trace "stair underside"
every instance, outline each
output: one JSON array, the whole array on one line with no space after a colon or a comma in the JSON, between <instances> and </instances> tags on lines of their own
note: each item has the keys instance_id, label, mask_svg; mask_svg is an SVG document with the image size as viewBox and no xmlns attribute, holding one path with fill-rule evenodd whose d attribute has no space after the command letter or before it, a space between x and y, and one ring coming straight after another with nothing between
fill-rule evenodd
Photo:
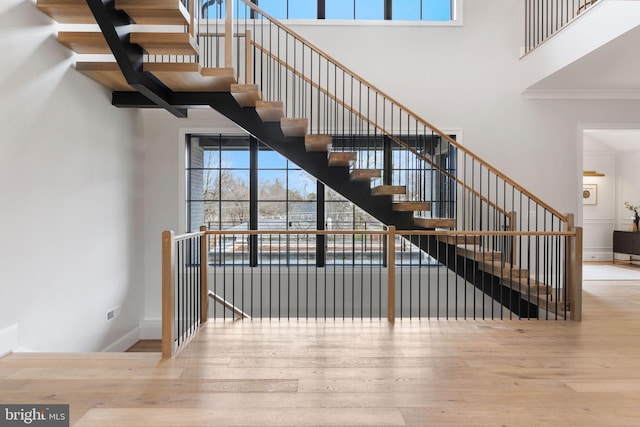
<instances>
[{"instance_id":1,"label":"stair underside","mask_svg":"<svg viewBox=\"0 0 640 427\"><path fill-rule=\"evenodd\" d=\"M139 45L149 54L154 55L196 55L198 52L198 47L195 38L190 34L185 32L181 33L161 33L135 32L130 35L130 42Z\"/></svg>"},{"instance_id":2,"label":"stair underside","mask_svg":"<svg viewBox=\"0 0 640 427\"><path fill-rule=\"evenodd\" d=\"M281 118L281 126L283 133L286 137L303 137L307 134L309 121L305 118Z\"/></svg>"},{"instance_id":3,"label":"stair underside","mask_svg":"<svg viewBox=\"0 0 640 427\"><path fill-rule=\"evenodd\" d=\"M37 5L38 9L45 13L58 23L69 24L95 24L96 22L94 17L85 0L38 0Z\"/></svg>"},{"instance_id":4,"label":"stair underside","mask_svg":"<svg viewBox=\"0 0 640 427\"><path fill-rule=\"evenodd\" d=\"M258 85L239 84L234 84L230 86L230 91L232 95L241 107L255 107L257 101L261 101L261 93L259 89Z\"/></svg>"},{"instance_id":5,"label":"stair underside","mask_svg":"<svg viewBox=\"0 0 640 427\"><path fill-rule=\"evenodd\" d=\"M150 72L168 87L174 91L196 91L227 92L230 90L230 86L236 82L235 73L232 68L201 68L197 63L145 63L143 67L144 71Z\"/></svg>"},{"instance_id":6,"label":"stair underside","mask_svg":"<svg viewBox=\"0 0 640 427\"><path fill-rule=\"evenodd\" d=\"M393 209L397 211L431 211L431 202L393 202Z\"/></svg>"},{"instance_id":7,"label":"stair underside","mask_svg":"<svg viewBox=\"0 0 640 427\"><path fill-rule=\"evenodd\" d=\"M134 89L128 84L117 63L113 62L76 62L75 70L81 72L102 85L114 91L134 91Z\"/></svg>"},{"instance_id":8,"label":"stair underside","mask_svg":"<svg viewBox=\"0 0 640 427\"><path fill-rule=\"evenodd\" d=\"M285 117L284 114L284 104L280 101L256 101L255 110L263 122L280 122L281 119Z\"/></svg>"},{"instance_id":9,"label":"stair underside","mask_svg":"<svg viewBox=\"0 0 640 427\"><path fill-rule=\"evenodd\" d=\"M307 134L305 137L305 145L306 151L313 152L319 151L320 152L330 152L332 145L332 137L328 135L311 134Z\"/></svg>"},{"instance_id":10,"label":"stair underside","mask_svg":"<svg viewBox=\"0 0 640 427\"><path fill-rule=\"evenodd\" d=\"M331 167L348 167L357 160L357 153L353 152L330 152L328 156L328 165Z\"/></svg>"},{"instance_id":11,"label":"stair underside","mask_svg":"<svg viewBox=\"0 0 640 427\"><path fill-rule=\"evenodd\" d=\"M350 174L350 180L363 180L365 181L381 177L383 175L379 169L353 169Z\"/></svg>"},{"instance_id":12,"label":"stair underside","mask_svg":"<svg viewBox=\"0 0 640 427\"><path fill-rule=\"evenodd\" d=\"M116 0L116 8L123 10L138 24L161 25L185 25L189 23L190 19L190 14L180 0Z\"/></svg>"},{"instance_id":13,"label":"stair underside","mask_svg":"<svg viewBox=\"0 0 640 427\"><path fill-rule=\"evenodd\" d=\"M397 195L401 195L406 194L406 186L386 185L379 185L371 189L371 194L375 196Z\"/></svg>"},{"instance_id":14,"label":"stair underside","mask_svg":"<svg viewBox=\"0 0 640 427\"><path fill-rule=\"evenodd\" d=\"M478 245L481 240L481 236L463 235L440 235L436 236L437 240L443 242L454 245Z\"/></svg>"},{"instance_id":15,"label":"stair underside","mask_svg":"<svg viewBox=\"0 0 640 427\"><path fill-rule=\"evenodd\" d=\"M442 228L455 229L456 227L456 220L448 218L423 218L416 217L414 220L414 224L417 226L428 229Z\"/></svg>"},{"instance_id":16,"label":"stair underside","mask_svg":"<svg viewBox=\"0 0 640 427\"><path fill-rule=\"evenodd\" d=\"M512 266L508 263L503 263L500 261L488 261L484 260L479 262L478 266L481 271L485 271L502 278L516 279L517 278L526 278L529 274L528 270L518 268L517 266Z\"/></svg>"},{"instance_id":17,"label":"stair underside","mask_svg":"<svg viewBox=\"0 0 640 427\"><path fill-rule=\"evenodd\" d=\"M58 41L71 50L80 54L111 54L111 50L101 32L66 32L62 31L58 33Z\"/></svg>"},{"instance_id":18,"label":"stair underside","mask_svg":"<svg viewBox=\"0 0 640 427\"><path fill-rule=\"evenodd\" d=\"M473 244L458 244L456 250L457 254L476 261L498 261L502 259L502 253L498 251L489 251L477 245Z\"/></svg>"}]
</instances>

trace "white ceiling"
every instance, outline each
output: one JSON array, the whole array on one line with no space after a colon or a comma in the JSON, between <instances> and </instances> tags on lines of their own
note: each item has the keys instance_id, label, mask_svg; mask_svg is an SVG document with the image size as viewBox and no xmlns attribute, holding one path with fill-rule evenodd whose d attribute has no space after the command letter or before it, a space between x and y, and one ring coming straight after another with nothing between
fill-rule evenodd
<instances>
[{"instance_id":1,"label":"white ceiling","mask_svg":"<svg viewBox=\"0 0 640 427\"><path fill-rule=\"evenodd\" d=\"M601 130L584 130L585 144L592 143L604 145L614 151L625 151L640 150L640 129L605 129Z\"/></svg>"},{"instance_id":2,"label":"white ceiling","mask_svg":"<svg viewBox=\"0 0 640 427\"><path fill-rule=\"evenodd\" d=\"M530 89L537 90L605 91L623 91L636 92L640 91L640 25L634 29L613 40L545 78L533 85Z\"/></svg>"}]
</instances>

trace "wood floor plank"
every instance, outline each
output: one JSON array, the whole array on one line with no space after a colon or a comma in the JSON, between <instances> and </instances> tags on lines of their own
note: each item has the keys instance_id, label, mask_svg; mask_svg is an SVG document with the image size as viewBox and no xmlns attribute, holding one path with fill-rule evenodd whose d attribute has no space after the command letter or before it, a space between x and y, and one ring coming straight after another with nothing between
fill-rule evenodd
<instances>
[{"instance_id":1,"label":"wood floor plank","mask_svg":"<svg viewBox=\"0 0 640 427\"><path fill-rule=\"evenodd\" d=\"M406 426L400 410L393 408L281 408L276 409L264 408L238 411L219 409L196 409L192 408L172 409L157 408L152 410L136 408L137 409L92 409L76 423L76 427L100 427L108 425L123 427L176 427L189 426L193 427L238 426L340 426L348 425L357 426Z\"/></svg>"},{"instance_id":2,"label":"wood floor plank","mask_svg":"<svg viewBox=\"0 0 640 427\"><path fill-rule=\"evenodd\" d=\"M72 425L109 427L144 426L281 426L332 425L353 426L404 425L431 426L640 426L640 292L640 282L588 282L584 286L584 322L521 320L399 320L393 325L381 320L345 321L209 321L190 345L174 359L161 360L159 353L14 353L0 359L0 403L70 403Z\"/></svg>"}]
</instances>

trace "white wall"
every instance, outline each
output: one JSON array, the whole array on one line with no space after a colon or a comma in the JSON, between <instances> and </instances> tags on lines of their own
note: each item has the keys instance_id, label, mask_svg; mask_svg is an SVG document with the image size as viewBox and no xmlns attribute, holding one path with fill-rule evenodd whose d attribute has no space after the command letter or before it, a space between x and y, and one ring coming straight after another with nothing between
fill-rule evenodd
<instances>
[{"instance_id":1,"label":"white wall","mask_svg":"<svg viewBox=\"0 0 640 427\"><path fill-rule=\"evenodd\" d=\"M640 155L640 150L619 152L616 154L617 176L617 191L616 216L616 230L631 230L633 213L624 206L625 201L629 201L632 205L640 205L640 184L639 175ZM620 259L629 260L629 255L616 254L616 259Z\"/></svg>"},{"instance_id":2,"label":"white wall","mask_svg":"<svg viewBox=\"0 0 640 427\"><path fill-rule=\"evenodd\" d=\"M127 344L121 337L133 338L143 314L142 226L143 166L142 121L139 112L120 110L110 106L110 92L74 70L72 53L56 42L54 22L37 10L32 1L4 0L0 5L0 140L0 239L0 331L11 331L11 346L38 351L96 351L107 347L114 348ZM122 316L107 323L106 311L118 305L122 305ZM0 354L12 348L0 349Z\"/></svg>"},{"instance_id":3,"label":"white wall","mask_svg":"<svg viewBox=\"0 0 640 427\"><path fill-rule=\"evenodd\" d=\"M626 200L635 205L640 205L640 187L638 183L638 166L640 162L640 150L636 149L617 151L585 133L584 140L584 170L595 170L606 175L602 177L584 177L583 183L597 184L598 192L597 205L583 205L584 225L584 249L583 260L588 261L611 260L613 256L612 249L612 230L619 230L628 231L632 229L632 222L633 212L625 208ZM617 254L616 258L628 260L629 255Z\"/></svg>"},{"instance_id":4,"label":"white wall","mask_svg":"<svg viewBox=\"0 0 640 427\"><path fill-rule=\"evenodd\" d=\"M144 182L145 193L144 206L145 211L144 232L145 320L142 327L143 338L159 338L161 311L161 233L165 230L172 230L178 233L185 232L184 195L180 190L180 182L184 183L184 134L188 132L240 132L235 125L211 109L189 110L189 118L183 119L176 118L164 110L147 110L143 112L145 143L144 169L145 173Z\"/></svg>"},{"instance_id":5,"label":"white wall","mask_svg":"<svg viewBox=\"0 0 640 427\"><path fill-rule=\"evenodd\" d=\"M466 146L561 212L577 213L577 224L582 225L582 134L579 130L590 124L633 123L640 121L640 102L628 100L555 100L527 99L521 94L524 65L518 58L524 39L522 2L510 0L465 1L464 27L448 26L403 25L396 23L375 23L352 25L313 22L306 25L296 25L296 29L311 41L424 118L442 129L462 129ZM180 121L161 111L146 111L145 116L146 149L145 170L146 211L154 213L145 225L145 267L147 288L146 315L153 319L159 318L160 234L163 229L179 229L178 210L180 203L176 182L180 169L176 157L179 127L200 126L216 131L213 113L198 111L188 120Z\"/></svg>"},{"instance_id":6,"label":"white wall","mask_svg":"<svg viewBox=\"0 0 640 427\"><path fill-rule=\"evenodd\" d=\"M605 177L583 177L583 184L597 184L597 205L583 204L583 260L588 261L612 260L612 234L616 226L617 205L619 204L616 193L616 152L612 148L585 135L584 140L584 160L583 169L603 173ZM624 201L621 206L624 207Z\"/></svg>"}]
</instances>

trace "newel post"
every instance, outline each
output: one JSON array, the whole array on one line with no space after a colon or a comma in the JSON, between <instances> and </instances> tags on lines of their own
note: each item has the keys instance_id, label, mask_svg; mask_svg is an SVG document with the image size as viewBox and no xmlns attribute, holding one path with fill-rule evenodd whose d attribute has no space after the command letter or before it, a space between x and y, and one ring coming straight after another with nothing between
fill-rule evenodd
<instances>
[{"instance_id":1,"label":"newel post","mask_svg":"<svg viewBox=\"0 0 640 427\"><path fill-rule=\"evenodd\" d=\"M209 252L208 247L209 240L207 232L207 227L203 225L200 228L201 235L200 260L200 293L201 309L200 318L202 324L208 320L208 256Z\"/></svg>"},{"instance_id":2,"label":"newel post","mask_svg":"<svg viewBox=\"0 0 640 427\"><path fill-rule=\"evenodd\" d=\"M575 227L574 218L574 214L567 214L567 231L575 233L575 236L568 236L567 241L566 257L567 265L567 299L570 306L570 320L582 321L582 263L583 241L583 231L582 227Z\"/></svg>"},{"instance_id":3,"label":"newel post","mask_svg":"<svg viewBox=\"0 0 640 427\"><path fill-rule=\"evenodd\" d=\"M387 303L388 321L392 323L395 321L395 248L396 226L389 226L387 229L387 252L388 288Z\"/></svg>"},{"instance_id":4,"label":"newel post","mask_svg":"<svg viewBox=\"0 0 640 427\"><path fill-rule=\"evenodd\" d=\"M162 358L172 358L175 338L174 335L175 313L174 306L175 284L175 244L173 231L163 231L162 236Z\"/></svg>"}]
</instances>

